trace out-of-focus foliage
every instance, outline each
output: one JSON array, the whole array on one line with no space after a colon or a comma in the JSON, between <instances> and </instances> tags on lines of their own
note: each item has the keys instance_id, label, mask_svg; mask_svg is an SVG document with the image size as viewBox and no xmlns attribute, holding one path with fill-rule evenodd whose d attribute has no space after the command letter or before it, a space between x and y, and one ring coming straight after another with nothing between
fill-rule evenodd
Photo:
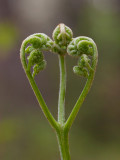
<instances>
[{"instance_id":1,"label":"out-of-focus foliage","mask_svg":"<svg viewBox=\"0 0 120 160\"><path fill-rule=\"evenodd\" d=\"M120 160L120 100L119 96L120 92L120 1L118 0L65 0L57 0L59 1L51 0L51 5L48 5L47 0L29 0L31 1L25 0L18 1L0 0L0 28L0 44L2 44L2 48L0 47L0 119L0 159L3 160L33 160L46 159L53 160L58 159L59 155L55 134L52 131L39 108L33 93L28 83L20 63L19 56L19 51L22 40L26 38L28 35L39 32L45 33L52 37L50 34L57 24L62 22L71 27L75 34L74 37L79 36L87 36L93 38L98 47L99 55L99 61L94 82L91 91L87 97L81 109L71 130L70 137L71 155L74 160L82 159L83 160ZM59 74L58 62L57 55L49 53L45 53L45 58L47 61L47 66L45 70L39 74L36 81L52 113L57 117L57 106ZM67 117L79 95L85 82L85 79L75 76L72 71L72 67L75 65L77 60L70 57L66 56L67 66L67 82L66 105L66 117ZM9 55L9 59L7 56L2 60L2 55ZM35 14L40 15L40 19ZM36 4L42 8L36 7ZM19 29L15 27L19 25ZM37 8L32 10L31 8Z\"/></svg>"},{"instance_id":2,"label":"out-of-focus foliage","mask_svg":"<svg viewBox=\"0 0 120 160\"><path fill-rule=\"evenodd\" d=\"M17 30L13 24L9 22L4 22L6 23L2 22L4 23L0 23L0 52L1 50L0 54L0 58L4 57L5 55L6 57L7 52L8 54L10 50L14 47L15 47L18 33L17 34Z\"/></svg>"}]
</instances>

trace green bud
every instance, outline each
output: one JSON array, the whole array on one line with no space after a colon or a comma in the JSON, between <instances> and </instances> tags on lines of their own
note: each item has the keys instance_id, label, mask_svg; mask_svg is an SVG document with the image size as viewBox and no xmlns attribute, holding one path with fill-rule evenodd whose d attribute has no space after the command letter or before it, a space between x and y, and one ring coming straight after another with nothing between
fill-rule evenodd
<instances>
[{"instance_id":1,"label":"green bud","mask_svg":"<svg viewBox=\"0 0 120 160\"><path fill-rule=\"evenodd\" d=\"M91 46L91 42L84 40L80 41L79 42L77 45L77 48L79 52L80 55L84 54L91 55L92 55L93 51L93 48Z\"/></svg>"},{"instance_id":2,"label":"green bud","mask_svg":"<svg viewBox=\"0 0 120 160\"><path fill-rule=\"evenodd\" d=\"M83 54L78 61L78 66L80 66L87 67L90 62L91 61L87 55Z\"/></svg>"},{"instance_id":3,"label":"green bud","mask_svg":"<svg viewBox=\"0 0 120 160\"><path fill-rule=\"evenodd\" d=\"M31 43L33 47L33 48L38 49L36 48L41 48L42 44L42 42L40 38L36 36L32 35L30 40L29 43Z\"/></svg>"},{"instance_id":4,"label":"green bud","mask_svg":"<svg viewBox=\"0 0 120 160\"><path fill-rule=\"evenodd\" d=\"M33 50L30 54L27 59L28 59L28 63L32 66L35 64L40 63L42 60L43 62L43 55L41 51L37 50Z\"/></svg>"},{"instance_id":5,"label":"green bud","mask_svg":"<svg viewBox=\"0 0 120 160\"><path fill-rule=\"evenodd\" d=\"M53 35L52 35L55 42L55 46L53 47L57 48L58 53L62 52L60 53L66 53L67 46L70 42L72 39L73 35L72 30L68 27L61 23L61 24L58 25L53 32ZM53 50L54 52L54 49Z\"/></svg>"},{"instance_id":6,"label":"green bud","mask_svg":"<svg viewBox=\"0 0 120 160\"><path fill-rule=\"evenodd\" d=\"M52 46L53 46L53 42L46 34L42 33L35 33L37 34L33 34L41 39L41 45L42 43L41 49L46 50L51 50Z\"/></svg>"},{"instance_id":7,"label":"green bud","mask_svg":"<svg viewBox=\"0 0 120 160\"><path fill-rule=\"evenodd\" d=\"M74 66L73 68L73 72L78 75L81 76L86 77L87 79L88 76L88 72L86 68L82 68L78 66Z\"/></svg>"},{"instance_id":8,"label":"green bud","mask_svg":"<svg viewBox=\"0 0 120 160\"><path fill-rule=\"evenodd\" d=\"M41 63L34 65L33 70L32 76L35 77L35 75L37 75L41 70L45 69L46 65L47 64L45 60L44 59Z\"/></svg>"},{"instance_id":9,"label":"green bud","mask_svg":"<svg viewBox=\"0 0 120 160\"><path fill-rule=\"evenodd\" d=\"M92 55L93 51L92 44L92 42L88 41L89 40L85 37L76 37L78 38L74 38L70 43L68 46L67 51L69 55L74 56L81 56L82 54L91 55Z\"/></svg>"}]
</instances>

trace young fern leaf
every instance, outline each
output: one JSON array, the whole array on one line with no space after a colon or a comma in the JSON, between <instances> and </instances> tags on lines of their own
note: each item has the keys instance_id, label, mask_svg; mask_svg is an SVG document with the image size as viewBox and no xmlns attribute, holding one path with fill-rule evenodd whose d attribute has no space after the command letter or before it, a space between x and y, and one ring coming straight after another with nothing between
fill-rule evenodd
<instances>
[{"instance_id":1,"label":"young fern leaf","mask_svg":"<svg viewBox=\"0 0 120 160\"><path fill-rule=\"evenodd\" d=\"M69 130L80 108L83 102L91 87L94 77L96 69L98 58L98 54L96 45L92 39L87 37L81 36L83 37L78 37L73 39L68 46L67 50L68 54L74 57L78 57L79 58L78 63L78 65L73 67L73 70L75 74L82 76L86 78L87 78L87 80L85 86L76 103L71 113L66 122L66 128Z\"/></svg>"},{"instance_id":2,"label":"young fern leaf","mask_svg":"<svg viewBox=\"0 0 120 160\"><path fill-rule=\"evenodd\" d=\"M53 32L52 36L54 41L53 41L46 35L42 33L37 33L30 36L26 38L23 42L21 46L20 52L20 56L22 64L29 81L43 112L46 117L51 125L55 130L57 135L59 147L61 158L61 160L70 160L69 144L68 139L68 134L71 126L83 102L91 87L94 77L96 69L96 67L98 59L98 54L96 45L92 39L87 37L81 37L73 38L73 34L71 29L63 24L62 23L57 26ZM37 75L41 70L45 69L46 66L46 62L44 58L43 51L49 51L55 53L57 53L59 58L60 76L60 85L58 103L58 121L56 121L50 112L37 86L34 79L35 75ZM77 65L73 67L73 72L77 75L84 77L87 79L85 86L67 120L65 122L65 102L66 80L66 71L65 56L67 53L71 56L79 58L78 59Z\"/></svg>"},{"instance_id":3,"label":"young fern leaf","mask_svg":"<svg viewBox=\"0 0 120 160\"><path fill-rule=\"evenodd\" d=\"M53 41L46 35L42 33L37 33L35 34L34 34L26 38L23 42L21 47L21 51L20 53L22 54L20 54L23 66L25 70L26 71L30 72L31 71L31 67L33 67L33 71L32 75L34 78L36 74L38 74L41 70L45 69L46 65L46 61L44 60L43 51L51 51L52 45L53 45ZM25 54L29 54L28 58L27 56L28 64L26 61ZM29 44L31 45L27 47L28 44Z\"/></svg>"},{"instance_id":4,"label":"young fern leaf","mask_svg":"<svg viewBox=\"0 0 120 160\"><path fill-rule=\"evenodd\" d=\"M65 26L65 25L61 23L62 24L60 24L54 29L52 37L53 37L54 43L53 50L51 50L55 53L57 53L61 55L65 55L67 52L67 47L71 40L72 40L73 34L72 30L67 26Z\"/></svg>"},{"instance_id":5,"label":"young fern leaf","mask_svg":"<svg viewBox=\"0 0 120 160\"><path fill-rule=\"evenodd\" d=\"M83 54L84 55L81 55L78 61L78 65L73 67L73 72L78 75L88 78L89 74L89 73L92 69L90 65L90 63L91 61L87 55Z\"/></svg>"},{"instance_id":6,"label":"young fern leaf","mask_svg":"<svg viewBox=\"0 0 120 160\"><path fill-rule=\"evenodd\" d=\"M30 83L32 88L39 103L43 112L51 125L51 126L57 130L58 126L57 122L56 121L50 112L39 90L34 80L35 75L36 75L42 70L46 67L46 61L44 60L43 51L51 51L52 49L53 41L46 35L42 33L38 33L31 35L24 40L21 46L20 53L20 57L22 65ZM31 74L31 67L33 67L33 71ZM26 45L30 44L29 45L29 46ZM26 57L27 55L27 59Z\"/></svg>"}]
</instances>

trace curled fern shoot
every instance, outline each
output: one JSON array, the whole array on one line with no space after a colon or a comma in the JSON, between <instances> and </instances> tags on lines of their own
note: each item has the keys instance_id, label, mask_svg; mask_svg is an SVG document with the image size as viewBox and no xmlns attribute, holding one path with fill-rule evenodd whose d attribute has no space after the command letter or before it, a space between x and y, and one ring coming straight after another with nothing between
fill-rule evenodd
<instances>
[{"instance_id":1,"label":"curled fern shoot","mask_svg":"<svg viewBox=\"0 0 120 160\"><path fill-rule=\"evenodd\" d=\"M28 36L23 42L21 46L20 52L20 56L21 62L27 77L34 92L40 106L44 114L51 126L55 131L57 136L59 147L60 152L61 160L71 160L70 156L69 145L69 136L68 138L69 131L77 115L79 110L87 95L91 87L95 74L98 58L97 46L96 45L94 41L90 38L82 36L75 38L73 38L73 33L71 29L67 26L61 23L54 30L52 35L53 39L53 40L46 35L42 33L38 33ZM40 71L44 70L47 64L46 60L44 58L44 51L48 51L54 53L58 56L59 60L60 74L60 85L58 101L58 120L55 120L55 119L51 113L44 100L39 90L35 81L35 76L39 74ZM86 78L86 83L81 94L80 95L71 112L68 118L66 120L65 117L65 103L66 81L66 65L65 60L66 54L67 54L74 58L78 59L77 65L73 67L73 72L77 75Z\"/></svg>"}]
</instances>

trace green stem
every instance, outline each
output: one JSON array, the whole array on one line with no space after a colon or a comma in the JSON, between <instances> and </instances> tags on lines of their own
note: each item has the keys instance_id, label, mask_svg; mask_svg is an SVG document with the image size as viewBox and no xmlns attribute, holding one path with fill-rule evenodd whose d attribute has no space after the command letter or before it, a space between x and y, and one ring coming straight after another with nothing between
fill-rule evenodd
<instances>
[{"instance_id":1,"label":"green stem","mask_svg":"<svg viewBox=\"0 0 120 160\"><path fill-rule=\"evenodd\" d=\"M71 160L70 156L69 147L68 136L68 132L65 130L61 128L59 132L57 134L58 141L59 147L60 152L61 160Z\"/></svg>"},{"instance_id":2,"label":"green stem","mask_svg":"<svg viewBox=\"0 0 120 160\"><path fill-rule=\"evenodd\" d=\"M59 59L60 75L60 88L59 93L58 108L58 116L59 128L59 132L58 130L57 135L59 147L60 152L61 160L70 160L69 146L68 139L68 131L64 129L65 113L65 98L66 82L66 73L65 58L64 56L59 55Z\"/></svg>"},{"instance_id":3,"label":"green stem","mask_svg":"<svg viewBox=\"0 0 120 160\"><path fill-rule=\"evenodd\" d=\"M79 110L90 89L94 78L95 70L96 72L96 67L98 59L98 53L97 48L94 42L92 42L93 44L93 50L94 50L92 62L92 66L91 66L93 70L90 71L89 76L86 83L84 88L75 105L65 124L65 128L68 130L69 130L73 123L73 121L74 121Z\"/></svg>"},{"instance_id":4,"label":"green stem","mask_svg":"<svg viewBox=\"0 0 120 160\"><path fill-rule=\"evenodd\" d=\"M40 105L43 112L45 116L48 120L52 127L56 130L58 130L58 123L54 118L50 112L40 92L30 72L27 68L27 65L25 55L25 48L27 44L29 41L29 39L27 39L23 41L20 52L20 56L22 64L26 74L31 86L38 101L39 105Z\"/></svg>"},{"instance_id":5,"label":"green stem","mask_svg":"<svg viewBox=\"0 0 120 160\"><path fill-rule=\"evenodd\" d=\"M59 60L60 74L60 86L59 93L58 108L58 122L61 124L63 124L65 120L65 105L64 107L65 103L65 97L66 83L66 72L65 63L65 59L64 58L66 57L59 55Z\"/></svg>"},{"instance_id":6,"label":"green stem","mask_svg":"<svg viewBox=\"0 0 120 160\"><path fill-rule=\"evenodd\" d=\"M43 112L45 116L48 120L52 127L56 129L57 131L58 129L58 125L56 121L50 112L43 98L42 97L42 96L33 78L30 72L26 72L28 79L34 92L39 104L40 105Z\"/></svg>"},{"instance_id":7,"label":"green stem","mask_svg":"<svg viewBox=\"0 0 120 160\"><path fill-rule=\"evenodd\" d=\"M35 36L36 35L31 35L33 36L30 36L23 41L20 52L20 56L22 64L29 81L37 99L40 106L45 116L48 120L51 125L55 130L57 134L58 141L61 158L61 160L71 160L70 155L69 149L68 136L69 130L85 98L89 91L93 81L97 63L98 55L96 46L94 42L90 38L82 37L81 40L87 40L92 43L89 44L92 45L93 45L94 52L92 56L92 61L91 68L89 65L88 67L90 71L89 70L89 75L86 83L84 88L75 105L71 113L66 122L65 121L65 100L66 80L66 75L65 56L63 55L59 55L60 76L60 85L58 103L58 122L55 120L48 108L33 78L31 74L30 67L28 67L28 65L26 61L25 53L25 49L28 43L32 44L36 49L36 44L37 46L41 44L42 44L41 40L40 38Z\"/></svg>"},{"instance_id":8,"label":"green stem","mask_svg":"<svg viewBox=\"0 0 120 160\"><path fill-rule=\"evenodd\" d=\"M67 121L66 120L66 125L65 125L68 130L69 130L72 125L73 122L76 117L77 114L82 104L83 103L86 96L87 95L92 84L93 78L94 76L93 75L89 77L83 90L75 105Z\"/></svg>"},{"instance_id":9,"label":"green stem","mask_svg":"<svg viewBox=\"0 0 120 160\"><path fill-rule=\"evenodd\" d=\"M57 130L58 129L58 125L56 121L50 112L41 94L32 76L30 72L26 72L28 79L34 92L39 104L40 105L43 112L45 116L48 120L52 127L56 129Z\"/></svg>"}]
</instances>

